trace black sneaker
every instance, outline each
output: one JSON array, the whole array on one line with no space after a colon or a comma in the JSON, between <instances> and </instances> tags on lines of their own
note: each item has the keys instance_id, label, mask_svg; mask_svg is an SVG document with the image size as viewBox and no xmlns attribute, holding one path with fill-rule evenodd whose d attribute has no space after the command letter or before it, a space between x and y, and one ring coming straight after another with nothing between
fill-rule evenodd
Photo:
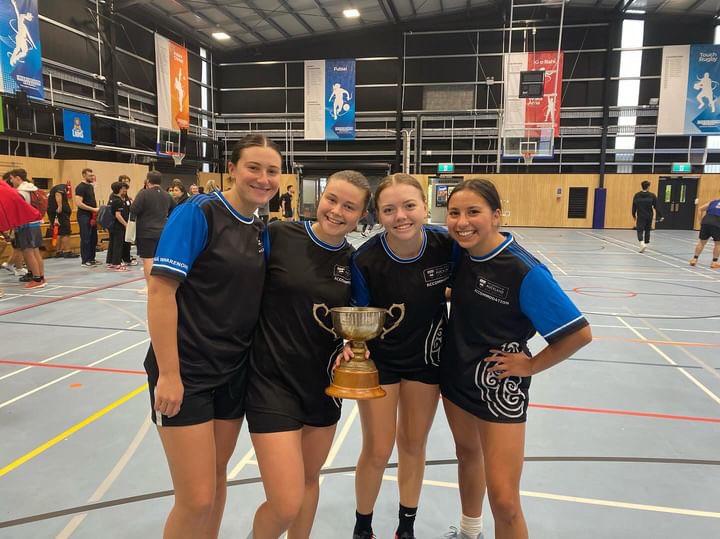
<instances>
[{"instance_id":1,"label":"black sneaker","mask_svg":"<svg viewBox=\"0 0 720 539\"><path fill-rule=\"evenodd\" d=\"M28 272L28 273L22 276L18 279L20 283L21 282L29 282L33 280L33 276L31 272Z\"/></svg>"},{"instance_id":2,"label":"black sneaker","mask_svg":"<svg viewBox=\"0 0 720 539\"><path fill-rule=\"evenodd\" d=\"M64 256L64 252L60 251L56 251L54 258L63 258Z\"/></svg>"},{"instance_id":3,"label":"black sneaker","mask_svg":"<svg viewBox=\"0 0 720 539\"><path fill-rule=\"evenodd\" d=\"M361 532L354 532L353 535L353 539L376 539L376 537L372 531L363 531Z\"/></svg>"},{"instance_id":4,"label":"black sneaker","mask_svg":"<svg viewBox=\"0 0 720 539\"><path fill-rule=\"evenodd\" d=\"M396 531L395 538L396 539L415 539L414 533L405 531L399 534Z\"/></svg>"},{"instance_id":5,"label":"black sneaker","mask_svg":"<svg viewBox=\"0 0 720 539\"><path fill-rule=\"evenodd\" d=\"M63 258L73 259L76 258L77 258L81 255L72 252L70 251L63 253Z\"/></svg>"}]
</instances>

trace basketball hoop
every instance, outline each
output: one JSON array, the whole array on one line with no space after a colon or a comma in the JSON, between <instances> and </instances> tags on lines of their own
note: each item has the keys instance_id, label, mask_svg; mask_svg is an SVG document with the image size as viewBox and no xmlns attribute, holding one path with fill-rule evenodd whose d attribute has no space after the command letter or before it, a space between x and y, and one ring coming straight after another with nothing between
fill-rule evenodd
<instances>
[{"instance_id":1,"label":"basketball hoop","mask_svg":"<svg viewBox=\"0 0 720 539\"><path fill-rule=\"evenodd\" d=\"M526 150L525 150L521 153L524 163L527 165L532 164L533 159L535 155L535 152Z\"/></svg>"},{"instance_id":2,"label":"basketball hoop","mask_svg":"<svg viewBox=\"0 0 720 539\"><path fill-rule=\"evenodd\" d=\"M185 155L184 153L172 153L170 155L174 161L174 165L177 166L181 165Z\"/></svg>"}]
</instances>

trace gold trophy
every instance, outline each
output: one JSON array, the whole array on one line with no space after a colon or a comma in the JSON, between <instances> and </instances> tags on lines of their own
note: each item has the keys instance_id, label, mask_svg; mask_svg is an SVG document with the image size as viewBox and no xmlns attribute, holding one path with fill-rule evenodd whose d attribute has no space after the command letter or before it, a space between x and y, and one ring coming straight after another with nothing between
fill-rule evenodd
<instances>
[{"instance_id":1,"label":"gold trophy","mask_svg":"<svg viewBox=\"0 0 720 539\"><path fill-rule=\"evenodd\" d=\"M404 318L405 310L404 304L392 304L389 309L369 307L341 307L329 309L323 304L314 304L313 309L313 316L320 326L337 338L341 337L350 341L353 357L350 361L343 361L335 370L332 384L325 389L325 393L332 397L354 399L358 400L384 397L386 393L380 386L378 372L373 361L366 358L367 348L365 342L378 336L382 339L391 331L397 328ZM324 309L326 315L330 313L334 329L328 328L317 315L319 309ZM396 309L400 312L397 321L389 328L384 327L386 313L392 315Z\"/></svg>"}]
</instances>

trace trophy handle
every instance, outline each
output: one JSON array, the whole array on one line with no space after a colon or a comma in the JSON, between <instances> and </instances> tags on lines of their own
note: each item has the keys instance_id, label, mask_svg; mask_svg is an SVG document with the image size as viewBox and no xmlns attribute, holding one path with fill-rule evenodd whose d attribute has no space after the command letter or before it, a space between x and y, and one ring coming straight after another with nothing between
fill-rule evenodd
<instances>
[{"instance_id":1,"label":"trophy handle","mask_svg":"<svg viewBox=\"0 0 720 539\"><path fill-rule=\"evenodd\" d=\"M325 310L324 316L326 316L330 313L330 309L324 304L313 304L313 308L312 311L314 319L318 323L320 327L332 334L335 339L339 338L335 331L327 326L321 321L317 315L317 311L321 308Z\"/></svg>"},{"instance_id":2,"label":"trophy handle","mask_svg":"<svg viewBox=\"0 0 720 539\"><path fill-rule=\"evenodd\" d=\"M404 304L392 304L387 310L386 308L386 313L392 316L392 310L397 309L401 312L398 319L390 328L384 328L380 336L380 340L384 339L385 335L398 327L404 318L405 312L405 308Z\"/></svg>"}]
</instances>

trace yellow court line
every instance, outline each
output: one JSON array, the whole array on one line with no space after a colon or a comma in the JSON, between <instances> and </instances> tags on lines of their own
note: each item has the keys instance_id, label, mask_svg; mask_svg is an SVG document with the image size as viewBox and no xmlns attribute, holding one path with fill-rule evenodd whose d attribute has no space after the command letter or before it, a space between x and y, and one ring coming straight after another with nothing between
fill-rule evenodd
<instances>
[{"instance_id":1,"label":"yellow court line","mask_svg":"<svg viewBox=\"0 0 720 539\"><path fill-rule=\"evenodd\" d=\"M585 504L627 509L674 514L689 516L712 518L720 519L720 513L716 512L705 511L672 507L632 503L618 501L561 495L549 493L520 490L521 496L530 497ZM458 489L458 484L454 482L439 481L433 480L423 480L424 485ZM397 476L387 475L383 475L383 480L398 481Z\"/></svg>"},{"instance_id":2,"label":"yellow court line","mask_svg":"<svg viewBox=\"0 0 720 539\"><path fill-rule=\"evenodd\" d=\"M75 433L101 417L134 397L148 388L148 384L146 383L80 422L74 425L60 434L29 452L2 468L0 468L0 477L1 477L35 457L49 449L61 441Z\"/></svg>"}]
</instances>

